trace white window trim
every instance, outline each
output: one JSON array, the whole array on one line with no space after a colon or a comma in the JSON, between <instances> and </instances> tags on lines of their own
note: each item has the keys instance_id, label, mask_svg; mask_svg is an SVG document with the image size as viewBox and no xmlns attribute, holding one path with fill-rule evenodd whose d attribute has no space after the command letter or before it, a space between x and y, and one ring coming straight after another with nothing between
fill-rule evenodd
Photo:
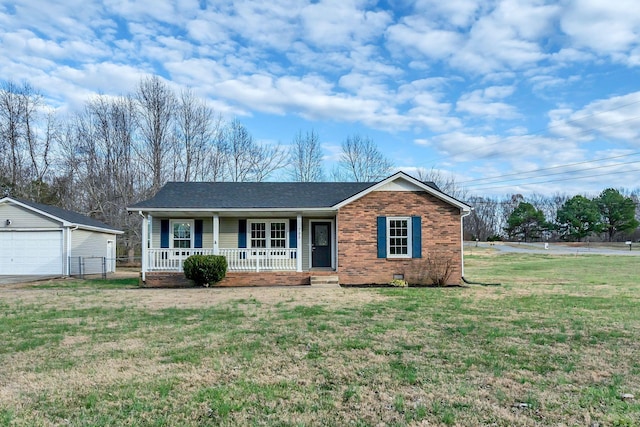
<instances>
[{"instance_id":1,"label":"white window trim","mask_svg":"<svg viewBox=\"0 0 640 427\"><path fill-rule=\"evenodd\" d=\"M191 219L170 219L169 240L169 245L171 249L194 249L195 226L194 227L195 221ZM191 234L190 239L190 244L189 248L174 248L174 223L190 223Z\"/></svg>"},{"instance_id":2,"label":"white window trim","mask_svg":"<svg viewBox=\"0 0 640 427\"><path fill-rule=\"evenodd\" d=\"M281 249L279 250L289 249L289 219L252 219L247 221L247 248L250 249L249 256L252 257L265 254L259 254L260 251L268 251L272 249L276 250ZM271 223L285 223L285 247L271 248ZM251 235L252 223L266 223L265 230L266 246L263 248L253 248L253 240Z\"/></svg>"},{"instance_id":3,"label":"white window trim","mask_svg":"<svg viewBox=\"0 0 640 427\"><path fill-rule=\"evenodd\" d=\"M412 258L412 220L411 216L405 217L394 216L396 217L386 217L386 246L387 258ZM391 246L390 242L391 238L390 233L390 221L405 220L407 221L407 254L391 254Z\"/></svg>"}]
</instances>

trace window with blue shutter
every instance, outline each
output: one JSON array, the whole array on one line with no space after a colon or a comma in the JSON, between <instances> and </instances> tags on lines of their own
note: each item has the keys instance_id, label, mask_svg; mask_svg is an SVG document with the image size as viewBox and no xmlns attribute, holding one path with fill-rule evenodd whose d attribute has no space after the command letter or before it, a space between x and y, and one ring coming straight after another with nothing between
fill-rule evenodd
<instances>
[{"instance_id":1,"label":"window with blue shutter","mask_svg":"<svg viewBox=\"0 0 640 427\"><path fill-rule=\"evenodd\" d=\"M290 219L289 222L289 248L297 248L297 220L295 219Z\"/></svg>"},{"instance_id":2,"label":"window with blue shutter","mask_svg":"<svg viewBox=\"0 0 640 427\"><path fill-rule=\"evenodd\" d=\"M412 258L421 258L421 217L417 216L413 216L411 219L412 225L412 230L411 234L412 242Z\"/></svg>"},{"instance_id":3,"label":"window with blue shutter","mask_svg":"<svg viewBox=\"0 0 640 427\"><path fill-rule=\"evenodd\" d=\"M168 219L165 219L161 220L161 225L160 229L161 233L160 240L160 247L163 248L169 248L169 234L170 222Z\"/></svg>"},{"instance_id":4,"label":"window with blue shutter","mask_svg":"<svg viewBox=\"0 0 640 427\"><path fill-rule=\"evenodd\" d=\"M387 258L387 248L386 244L387 240L386 221L386 217L382 216L377 217L377 258Z\"/></svg>"},{"instance_id":5,"label":"window with blue shutter","mask_svg":"<svg viewBox=\"0 0 640 427\"><path fill-rule=\"evenodd\" d=\"M194 225L194 247L197 248L202 248L203 246L203 220L195 220Z\"/></svg>"},{"instance_id":6,"label":"window with blue shutter","mask_svg":"<svg viewBox=\"0 0 640 427\"><path fill-rule=\"evenodd\" d=\"M247 246L247 220L245 219L240 219L238 222L238 247L241 248L246 248Z\"/></svg>"},{"instance_id":7,"label":"window with blue shutter","mask_svg":"<svg viewBox=\"0 0 640 427\"><path fill-rule=\"evenodd\" d=\"M289 248L293 249L297 248L297 220L295 219L290 219L289 222ZM291 251L290 255L291 259L295 259L296 257L297 252L293 251Z\"/></svg>"}]
</instances>

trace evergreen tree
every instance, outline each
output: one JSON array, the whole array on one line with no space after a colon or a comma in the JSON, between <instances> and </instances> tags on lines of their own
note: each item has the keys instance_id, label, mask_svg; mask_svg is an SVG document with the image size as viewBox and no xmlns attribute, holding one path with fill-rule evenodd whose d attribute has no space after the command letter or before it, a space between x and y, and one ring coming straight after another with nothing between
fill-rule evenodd
<instances>
[{"instance_id":1,"label":"evergreen tree","mask_svg":"<svg viewBox=\"0 0 640 427\"><path fill-rule=\"evenodd\" d=\"M576 195L565 202L557 212L556 223L562 237L566 239L580 241L593 232L599 232L603 229L600 219L600 212L595 202L581 195Z\"/></svg>"}]
</instances>

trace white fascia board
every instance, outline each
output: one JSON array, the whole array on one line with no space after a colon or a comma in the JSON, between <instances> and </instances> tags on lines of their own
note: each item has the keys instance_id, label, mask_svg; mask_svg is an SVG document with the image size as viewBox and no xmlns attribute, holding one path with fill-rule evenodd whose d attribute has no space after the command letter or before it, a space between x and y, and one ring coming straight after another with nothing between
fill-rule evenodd
<instances>
[{"instance_id":1,"label":"white fascia board","mask_svg":"<svg viewBox=\"0 0 640 427\"><path fill-rule=\"evenodd\" d=\"M81 224L70 224L70 226L77 227L84 230L101 232L107 234L112 234L119 235L124 234L124 231L117 230L98 227L94 227Z\"/></svg>"},{"instance_id":2,"label":"white fascia board","mask_svg":"<svg viewBox=\"0 0 640 427\"><path fill-rule=\"evenodd\" d=\"M462 202L451 197L442 192L435 189L405 173L400 171L360 192L332 207L338 209L376 190L389 183L398 179L403 179L417 186L432 195L460 209L464 212L470 211L471 207Z\"/></svg>"}]
</instances>

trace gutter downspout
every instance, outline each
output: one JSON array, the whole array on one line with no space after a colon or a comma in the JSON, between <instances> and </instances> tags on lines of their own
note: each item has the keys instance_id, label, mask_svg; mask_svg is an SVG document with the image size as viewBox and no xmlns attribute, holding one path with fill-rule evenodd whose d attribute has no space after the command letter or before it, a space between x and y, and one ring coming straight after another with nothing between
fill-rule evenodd
<instances>
[{"instance_id":1,"label":"gutter downspout","mask_svg":"<svg viewBox=\"0 0 640 427\"><path fill-rule=\"evenodd\" d=\"M465 217L469 216L472 212L473 208L467 212L462 214L461 217L461 222L460 226L461 230L461 259L462 263L461 268L461 275L463 282L464 280L464 275L465 277L464 270L464 233L463 222Z\"/></svg>"},{"instance_id":2,"label":"gutter downspout","mask_svg":"<svg viewBox=\"0 0 640 427\"><path fill-rule=\"evenodd\" d=\"M76 229L80 226L76 225L72 227L67 227L67 248L66 253L67 257L66 268L66 276L70 276L71 270L71 260L72 250L71 252L72 244L72 231L78 230Z\"/></svg>"},{"instance_id":3,"label":"gutter downspout","mask_svg":"<svg viewBox=\"0 0 640 427\"><path fill-rule=\"evenodd\" d=\"M141 277L143 284L146 280L147 261L148 229L148 221L146 216L141 212L143 211L138 211L138 213L142 218L142 224L141 247Z\"/></svg>"}]
</instances>

